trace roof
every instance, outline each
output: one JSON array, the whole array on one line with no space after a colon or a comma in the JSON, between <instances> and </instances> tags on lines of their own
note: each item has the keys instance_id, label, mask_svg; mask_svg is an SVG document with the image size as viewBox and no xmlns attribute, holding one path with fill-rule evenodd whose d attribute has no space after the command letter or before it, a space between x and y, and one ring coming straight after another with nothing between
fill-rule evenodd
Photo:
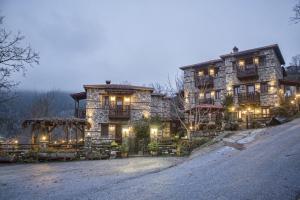
<instances>
[{"instance_id":1,"label":"roof","mask_svg":"<svg viewBox=\"0 0 300 200\"><path fill-rule=\"evenodd\" d=\"M153 92L154 89L152 87L136 86L130 85L114 84L95 84L93 85L84 85L85 90L86 89L90 88L103 89L120 90L137 90L148 91Z\"/></svg>"},{"instance_id":2,"label":"roof","mask_svg":"<svg viewBox=\"0 0 300 200\"><path fill-rule=\"evenodd\" d=\"M279 47L278 44L274 44L266 46L250 49L242 51L238 51L233 53L225 54L220 56L221 59L215 59L199 63L190 65L185 65L187 66L180 67L180 69L185 70L185 69L194 68L207 67L208 65L212 65L222 61L225 59L223 58L234 56L240 56L249 54L257 52L263 50L270 49L274 49L275 52L281 64L284 65L285 63L285 62Z\"/></svg>"},{"instance_id":3,"label":"roof","mask_svg":"<svg viewBox=\"0 0 300 200\"><path fill-rule=\"evenodd\" d=\"M179 68L183 70L186 69L193 68L198 67L196 68L201 67L207 67L207 65L211 65L215 64L219 62L222 62L222 59L215 59L211 60L203 62L190 65L187 65Z\"/></svg>"},{"instance_id":4,"label":"roof","mask_svg":"<svg viewBox=\"0 0 300 200\"><path fill-rule=\"evenodd\" d=\"M86 92L81 92L77 93L73 93L69 95L73 98L73 99L79 101L77 100L81 100L86 99Z\"/></svg>"},{"instance_id":5,"label":"roof","mask_svg":"<svg viewBox=\"0 0 300 200\"><path fill-rule=\"evenodd\" d=\"M274 49L275 52L279 60L282 65L286 63L285 62L284 59L282 55L279 47L278 44L274 44L266 46L245 50L244 51L240 51L228 54L221 55L220 57L223 59L227 57L235 56L239 56L253 53L263 50L270 49Z\"/></svg>"}]
</instances>

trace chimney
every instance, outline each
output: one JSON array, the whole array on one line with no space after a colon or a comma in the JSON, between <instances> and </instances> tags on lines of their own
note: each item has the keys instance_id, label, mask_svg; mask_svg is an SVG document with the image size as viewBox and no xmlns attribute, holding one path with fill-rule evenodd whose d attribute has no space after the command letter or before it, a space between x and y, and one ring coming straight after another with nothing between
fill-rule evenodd
<instances>
[{"instance_id":1,"label":"chimney","mask_svg":"<svg viewBox=\"0 0 300 200\"><path fill-rule=\"evenodd\" d=\"M235 46L234 46L233 51L233 53L236 53L240 50Z\"/></svg>"},{"instance_id":2,"label":"chimney","mask_svg":"<svg viewBox=\"0 0 300 200\"><path fill-rule=\"evenodd\" d=\"M111 84L111 80L106 80L106 84L108 85Z\"/></svg>"}]
</instances>

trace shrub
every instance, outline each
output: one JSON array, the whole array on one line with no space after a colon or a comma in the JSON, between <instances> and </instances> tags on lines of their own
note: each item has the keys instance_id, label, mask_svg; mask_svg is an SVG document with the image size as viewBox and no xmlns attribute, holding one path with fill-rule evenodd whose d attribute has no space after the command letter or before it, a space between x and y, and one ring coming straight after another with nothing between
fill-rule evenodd
<instances>
[{"instance_id":1,"label":"shrub","mask_svg":"<svg viewBox=\"0 0 300 200\"><path fill-rule=\"evenodd\" d=\"M158 143L156 142L152 142L148 144L148 150L150 151L157 152L158 150Z\"/></svg>"}]
</instances>

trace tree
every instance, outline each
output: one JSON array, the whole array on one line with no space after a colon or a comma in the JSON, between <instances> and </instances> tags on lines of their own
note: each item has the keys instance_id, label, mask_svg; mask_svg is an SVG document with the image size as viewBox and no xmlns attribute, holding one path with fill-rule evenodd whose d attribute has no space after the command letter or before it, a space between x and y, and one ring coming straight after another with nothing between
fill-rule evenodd
<instances>
[{"instance_id":1,"label":"tree","mask_svg":"<svg viewBox=\"0 0 300 200\"><path fill-rule=\"evenodd\" d=\"M150 87L154 88L154 92L156 93L163 94L167 94L167 88L159 83L155 82L157 83L154 83L150 84Z\"/></svg>"},{"instance_id":2,"label":"tree","mask_svg":"<svg viewBox=\"0 0 300 200\"><path fill-rule=\"evenodd\" d=\"M293 8L294 15L295 16L291 17L291 20L295 22L295 23L299 23L300 21L300 0L299 0Z\"/></svg>"},{"instance_id":3,"label":"tree","mask_svg":"<svg viewBox=\"0 0 300 200\"><path fill-rule=\"evenodd\" d=\"M293 66L295 66L300 67L300 54L293 56L291 59L290 65Z\"/></svg>"},{"instance_id":4,"label":"tree","mask_svg":"<svg viewBox=\"0 0 300 200\"><path fill-rule=\"evenodd\" d=\"M171 101L173 111L175 114L177 119L185 130L187 134L188 139L191 139L192 132L201 130L203 128L202 125L210 120L210 117L214 115L218 115L219 110L215 110L208 104L212 104L212 102L209 102L209 99L204 99L196 98L201 94L205 94L209 91L208 87L210 77L206 75L207 76L199 77L197 76L197 80L199 84L198 90L194 91L190 91L184 87L184 76L180 76L175 78L175 87L172 87L171 81L169 79L169 93L172 96ZM194 72L192 76L196 77Z\"/></svg>"},{"instance_id":5,"label":"tree","mask_svg":"<svg viewBox=\"0 0 300 200\"><path fill-rule=\"evenodd\" d=\"M3 21L4 17L2 15L0 18L0 104L7 101L11 98L10 92L15 86L20 83L11 80L11 76L15 73L22 71L24 75L28 66L33 66L33 64L39 64L39 57L38 53L34 52L30 46L24 46L23 41L25 37L19 32L15 35L12 34L12 32L6 30L3 26Z\"/></svg>"}]
</instances>

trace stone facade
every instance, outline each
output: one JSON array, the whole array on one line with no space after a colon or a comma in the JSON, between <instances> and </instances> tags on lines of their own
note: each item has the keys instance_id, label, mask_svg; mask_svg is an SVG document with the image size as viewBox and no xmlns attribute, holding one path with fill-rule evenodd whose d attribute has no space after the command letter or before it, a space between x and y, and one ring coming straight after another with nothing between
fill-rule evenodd
<instances>
[{"instance_id":1,"label":"stone facade","mask_svg":"<svg viewBox=\"0 0 300 200\"><path fill-rule=\"evenodd\" d=\"M186 103L186 108L190 107L197 104L197 99L205 98L205 95L210 97L214 100L212 104L221 104L226 94L232 94L234 98L235 107L238 112L242 112L245 108L250 106L255 107L257 113L261 112L263 108L268 109L279 104L279 80L283 79L283 72L282 67L284 61L279 49L278 45L269 45L271 46L262 47L239 52L236 48L232 53L220 56L221 59L214 60L187 66L181 68L184 72L184 92ZM209 88L205 88L204 95L199 94L202 89L195 82L198 75L203 76L202 72L198 73L203 70L205 76L210 76L210 68L214 72L212 76L213 78L213 87ZM239 102L239 97L243 94L250 94L249 90L254 90L253 93L259 95L259 102L255 102L258 104L252 105L253 102L243 103ZM243 78L237 74L240 72L241 66L245 70L250 65L256 67L256 76ZM205 94L210 92L212 93L207 95ZM261 88L262 84L264 88Z\"/></svg>"},{"instance_id":2,"label":"stone facade","mask_svg":"<svg viewBox=\"0 0 300 200\"><path fill-rule=\"evenodd\" d=\"M166 120L170 119L170 102L168 98L160 94L153 94L153 88L125 85L114 85L106 88L104 84L97 86L85 86L86 94L86 119L91 124L91 128L85 131L86 136L90 137L95 140L106 138L110 138L113 139L117 137L118 133L117 129L120 131L123 139L124 135L124 131L127 136L134 136L134 132L132 126L132 124L136 121L153 116L158 116ZM122 107L126 106L128 116L121 118L111 118L109 114L111 108L110 106L106 106L105 97L108 99L113 98L115 102L118 97L122 103ZM125 97L128 102L125 106ZM106 130L102 130L104 126ZM108 130L108 134L104 132Z\"/></svg>"}]
</instances>

